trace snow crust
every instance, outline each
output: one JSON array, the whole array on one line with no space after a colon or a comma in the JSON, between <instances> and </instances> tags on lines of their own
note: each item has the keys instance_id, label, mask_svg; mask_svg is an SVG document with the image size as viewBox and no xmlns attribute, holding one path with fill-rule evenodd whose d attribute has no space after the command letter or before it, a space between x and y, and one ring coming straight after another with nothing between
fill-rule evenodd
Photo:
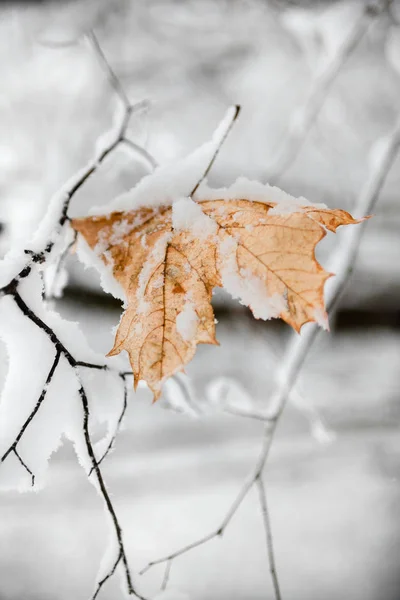
<instances>
[{"instance_id":1,"label":"snow crust","mask_svg":"<svg viewBox=\"0 0 400 600\"><path fill-rule=\"evenodd\" d=\"M139 276L137 293L138 305L138 312L144 314L149 309L149 305L145 299L145 291L158 265L162 263L165 259L167 245L171 238L171 233L167 232L164 235L160 236L155 245L147 260L143 266ZM155 283L156 287L162 287L164 280L161 274L159 281Z\"/></svg>"},{"instance_id":2,"label":"snow crust","mask_svg":"<svg viewBox=\"0 0 400 600\"><path fill-rule=\"evenodd\" d=\"M301 212L302 207L312 207L320 209L327 208L325 204L318 203L313 203L302 197L296 197L292 196L278 187L245 178L240 176L231 186L220 188L210 188L205 181L199 188L195 196L199 202L209 200L236 200L245 199L249 201L259 202L267 204L273 203L277 205L269 210L269 214L289 214L295 212Z\"/></svg>"},{"instance_id":3,"label":"snow crust","mask_svg":"<svg viewBox=\"0 0 400 600\"><path fill-rule=\"evenodd\" d=\"M77 245L77 249L76 249L78 258L84 266L86 268L94 268L99 273L101 285L105 292L109 293L115 297L121 300L126 304L126 296L123 288L113 275L112 262L104 263L103 261L97 253L93 251L82 236L78 236Z\"/></svg>"},{"instance_id":4,"label":"snow crust","mask_svg":"<svg viewBox=\"0 0 400 600\"><path fill-rule=\"evenodd\" d=\"M237 242L233 237L229 236L219 244L220 260L220 270L224 289L231 295L233 299L238 299L240 303L246 306L250 306L256 318L260 318L266 320L278 317L280 313L287 308L286 301L284 297L276 293L269 296L264 282L253 274L250 269L239 269L236 256L237 250Z\"/></svg>"},{"instance_id":5,"label":"snow crust","mask_svg":"<svg viewBox=\"0 0 400 600\"><path fill-rule=\"evenodd\" d=\"M93 215L100 215L118 211L131 211L143 207L157 208L163 205L171 205L176 199L189 196L193 189L204 173L227 131L231 123L234 108L230 108L216 130L210 141L204 144L187 156L175 162L156 168L153 173L142 178L139 183L130 190L114 199L106 206L93 207L89 213Z\"/></svg>"},{"instance_id":6,"label":"snow crust","mask_svg":"<svg viewBox=\"0 0 400 600\"><path fill-rule=\"evenodd\" d=\"M181 336L186 342L190 342L194 337L196 333L199 319L195 308L195 304L192 298L192 294L190 292L185 295L185 302L184 309L177 315L176 322L176 327L178 332Z\"/></svg>"},{"instance_id":7,"label":"snow crust","mask_svg":"<svg viewBox=\"0 0 400 600\"><path fill-rule=\"evenodd\" d=\"M218 229L217 223L204 213L199 203L195 202L189 197L176 200L172 205L172 223L175 231L188 231L196 238L201 241L204 241L216 234Z\"/></svg>"},{"instance_id":8,"label":"snow crust","mask_svg":"<svg viewBox=\"0 0 400 600\"><path fill-rule=\"evenodd\" d=\"M188 231L201 243L208 240L216 243L219 257L219 267L223 286L234 299L251 308L256 318L269 319L277 317L287 308L286 298L278 294L269 294L265 282L248 269L238 267L236 259L238 244L233 237L227 236L221 241L217 236L218 224L201 210L201 202L209 200L245 200L273 205L269 211L269 215L286 215L296 212L302 212L304 207L326 209L326 204L310 202L303 197L294 197L277 187L240 177L231 186L222 188L210 188L204 180L191 199L190 194L196 183L200 181L231 125L234 108L228 112L211 139L185 158L158 168L151 174L146 176L131 190L115 199L105 207L93 208L91 214L106 214L116 211L131 212L143 207L152 208L163 206L172 206L172 223L174 231ZM106 256L107 264L98 256L106 251L101 238L93 253L80 235L78 247L78 256L86 266L93 266L99 271L103 289L126 302L125 292L113 276L111 257ZM167 233L159 239L141 271L137 295L139 313L146 314L148 307L145 297L145 291L158 263L163 261L171 233ZM193 304L188 298L185 308L177 317L177 327L184 340L192 339L196 330L196 316ZM122 243L125 236L139 224L122 220L115 224L110 241L114 244ZM324 327L328 327L324 315L317 313L317 321ZM153 285L163 286L163 280L161 275L158 281L152 281ZM144 236L141 244L146 247L147 242Z\"/></svg>"}]
</instances>

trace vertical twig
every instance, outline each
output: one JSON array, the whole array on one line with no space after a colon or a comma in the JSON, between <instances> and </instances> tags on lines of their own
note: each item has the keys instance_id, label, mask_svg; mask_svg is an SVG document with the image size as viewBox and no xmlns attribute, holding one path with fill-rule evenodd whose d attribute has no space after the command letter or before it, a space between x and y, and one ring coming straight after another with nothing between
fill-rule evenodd
<instances>
[{"instance_id":1,"label":"vertical twig","mask_svg":"<svg viewBox=\"0 0 400 600\"><path fill-rule=\"evenodd\" d=\"M263 521L264 528L266 539L266 543L269 562L269 567L274 589L276 600L281 600L281 596L276 567L275 560L273 540L269 512L268 510L266 493L264 484L261 476L256 480L256 484L259 494L259 498Z\"/></svg>"},{"instance_id":2,"label":"vertical twig","mask_svg":"<svg viewBox=\"0 0 400 600\"><path fill-rule=\"evenodd\" d=\"M165 568L163 579L160 590L163 591L166 589L170 578L170 574L172 566L172 560L168 560Z\"/></svg>"},{"instance_id":3,"label":"vertical twig","mask_svg":"<svg viewBox=\"0 0 400 600\"><path fill-rule=\"evenodd\" d=\"M215 151L205 170L200 178L188 196L194 196L199 187L209 173L227 137L239 115L241 108L238 104L232 107L232 113L227 116L228 121L222 125L225 127Z\"/></svg>"},{"instance_id":4,"label":"vertical twig","mask_svg":"<svg viewBox=\"0 0 400 600\"><path fill-rule=\"evenodd\" d=\"M89 416L90 414L88 400L84 387L81 385L79 389L79 393L81 400L83 411L83 431L87 452L97 479L101 494L104 500L106 508L111 518L119 548L119 553L115 563L107 576L99 583L93 599L97 596L102 586L114 572L120 561L122 562L124 569L127 586L129 594L133 594L141 600L145 600L135 589L133 585L130 571L123 541L122 529L119 523L114 507L107 490L102 474L101 470L96 460L89 432Z\"/></svg>"}]
</instances>

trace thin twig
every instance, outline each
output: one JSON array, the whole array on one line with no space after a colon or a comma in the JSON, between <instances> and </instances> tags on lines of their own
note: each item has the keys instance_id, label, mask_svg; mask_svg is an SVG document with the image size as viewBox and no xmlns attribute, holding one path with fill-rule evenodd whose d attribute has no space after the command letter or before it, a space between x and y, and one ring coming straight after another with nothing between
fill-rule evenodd
<instances>
[{"instance_id":1,"label":"thin twig","mask_svg":"<svg viewBox=\"0 0 400 600\"><path fill-rule=\"evenodd\" d=\"M260 411L250 410L234 406L224 406L223 411L224 412L231 415L244 418L248 418L253 420L257 420L263 422L271 422L271 416L267 413Z\"/></svg>"},{"instance_id":2,"label":"thin twig","mask_svg":"<svg viewBox=\"0 0 400 600\"><path fill-rule=\"evenodd\" d=\"M8 456L11 452L15 452L17 456L16 449L19 442L23 436L26 430L29 426L33 420L35 416L39 410L44 400L47 393L48 388L51 382L59 362L61 354L61 349L57 348L55 357L46 379L46 380L41 393L33 409L30 414L25 421L16 437L14 441L8 449L1 458L1 462L4 462Z\"/></svg>"},{"instance_id":3,"label":"thin twig","mask_svg":"<svg viewBox=\"0 0 400 600\"><path fill-rule=\"evenodd\" d=\"M13 453L14 453L20 463L25 469L31 477L31 486L34 487L35 481L35 476L31 470L26 464L22 458L21 457L16 448L15 446L13 449Z\"/></svg>"},{"instance_id":4,"label":"thin twig","mask_svg":"<svg viewBox=\"0 0 400 600\"><path fill-rule=\"evenodd\" d=\"M122 558L121 554L120 552L113 566L110 571L106 574L104 578L98 582L94 595L92 596L92 600L96 599L106 581L111 578L115 571Z\"/></svg>"},{"instance_id":5,"label":"thin twig","mask_svg":"<svg viewBox=\"0 0 400 600\"><path fill-rule=\"evenodd\" d=\"M277 183L284 172L294 161L298 155L312 126L316 120L325 102L331 87L346 63L358 46L376 16L381 13L383 7L367 4L364 8L362 14L335 53L327 63L324 69L316 75L307 98L302 107L297 110L290 123L287 134L281 145L272 164L267 169L267 178L270 183Z\"/></svg>"},{"instance_id":6,"label":"thin twig","mask_svg":"<svg viewBox=\"0 0 400 600\"><path fill-rule=\"evenodd\" d=\"M271 577L273 584L276 600L281 600L281 596L275 561L275 558L271 525L267 502L266 494L264 485L261 475L256 481L256 485L258 489L260 505L263 519L263 522L266 539L267 553L268 551L269 566Z\"/></svg>"},{"instance_id":7,"label":"thin twig","mask_svg":"<svg viewBox=\"0 0 400 600\"><path fill-rule=\"evenodd\" d=\"M218 527L197 540L163 557L150 562L139 572L140 576L144 574L155 565L163 563L167 561L171 561L193 549L198 547L217 537L221 537L252 487L260 472L259 466L255 474L252 473L248 478L223 519Z\"/></svg>"},{"instance_id":8,"label":"thin twig","mask_svg":"<svg viewBox=\"0 0 400 600\"><path fill-rule=\"evenodd\" d=\"M110 368L108 365L104 364L99 365L97 364L84 361L76 361L76 366L81 367L97 370L109 370Z\"/></svg>"},{"instance_id":9,"label":"thin twig","mask_svg":"<svg viewBox=\"0 0 400 600\"><path fill-rule=\"evenodd\" d=\"M170 578L170 574L172 565L172 560L168 560L170 561L167 561L163 579L160 590L163 591L166 589Z\"/></svg>"},{"instance_id":10,"label":"thin twig","mask_svg":"<svg viewBox=\"0 0 400 600\"><path fill-rule=\"evenodd\" d=\"M195 196L194 195L201 184L207 176L211 169L227 137L239 115L241 108L239 105L234 105L232 115L228 124L227 122L226 128L221 138L209 163L201 177L196 184L189 195L190 197Z\"/></svg>"},{"instance_id":11,"label":"thin twig","mask_svg":"<svg viewBox=\"0 0 400 600\"><path fill-rule=\"evenodd\" d=\"M146 161L151 170L157 169L158 164L154 157L144 148L136 143L129 139L124 137L121 141L125 146L137 154Z\"/></svg>"},{"instance_id":12,"label":"thin twig","mask_svg":"<svg viewBox=\"0 0 400 600\"><path fill-rule=\"evenodd\" d=\"M130 119L133 113L137 112L148 106L148 101L141 101L133 105L126 103L126 94L121 92L122 86L114 74L112 82L119 97L123 100L124 110L118 122L106 137L101 147L94 152L94 157L84 168L80 170L65 183L60 190L55 193L49 202L49 208L32 241L33 249L24 250L29 258L7 286L0 288L0 293L7 293L9 286L17 285L20 279L28 274L33 263L39 264L44 262L46 257L54 247L56 237L60 234L65 223L69 221L68 210L73 197L96 171L106 158L121 144L126 142L126 135ZM149 153L143 149L141 155L151 162ZM104 54L101 52L101 61L105 60ZM94 48L97 53L98 44L94 44Z\"/></svg>"},{"instance_id":13,"label":"thin twig","mask_svg":"<svg viewBox=\"0 0 400 600\"><path fill-rule=\"evenodd\" d=\"M105 582L114 572L119 562L122 561L129 594L133 594L141 600L145 599L137 592L133 586L130 570L126 554L122 536L122 529L119 523L116 513L105 485L101 470L95 456L94 451L89 432L89 406L87 396L83 385L79 389L79 393L81 400L83 411L83 429L85 442L87 451L104 501L111 518L119 548L119 554L116 562L108 575L100 582L93 599L97 596L101 587Z\"/></svg>"},{"instance_id":14,"label":"thin twig","mask_svg":"<svg viewBox=\"0 0 400 600\"><path fill-rule=\"evenodd\" d=\"M107 74L112 87L123 102L125 106L127 111L129 111L131 106L128 96L120 80L111 66L109 62L106 58L104 53L93 30L88 32L87 37L95 52L101 65Z\"/></svg>"}]
</instances>

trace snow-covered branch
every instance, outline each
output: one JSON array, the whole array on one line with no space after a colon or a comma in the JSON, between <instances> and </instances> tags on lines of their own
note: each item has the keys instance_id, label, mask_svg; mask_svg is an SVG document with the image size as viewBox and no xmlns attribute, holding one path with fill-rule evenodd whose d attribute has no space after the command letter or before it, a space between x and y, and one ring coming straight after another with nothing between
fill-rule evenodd
<instances>
[{"instance_id":1,"label":"snow-covered branch","mask_svg":"<svg viewBox=\"0 0 400 600\"><path fill-rule=\"evenodd\" d=\"M54 392L60 384L58 374L61 368L63 377L68 377L72 384L64 385L65 393L70 392L69 404L69 425L65 423L67 435L73 442L88 476L95 474L93 481L103 500L105 508L110 520L115 541L112 545L112 556L105 561L92 598L97 597L104 584L114 573L118 566L122 566L128 593L142 598L134 586L123 540L122 529L104 480L100 465L112 448L127 407L127 390L125 378L130 374L109 362L105 364L96 364L97 355L85 349L85 343L79 330L73 332L74 324L67 324L67 328L57 314L49 311L43 301L43 292L47 300L55 295L52 282L43 288L43 279L39 276L54 266L53 284L75 239L70 235L68 211L71 201L77 192L97 170L103 161L121 144L134 151L135 156L145 160L151 170L156 166L156 162L146 150L127 138L127 131L131 115L147 106L146 102L131 104L118 78L107 61L95 36L92 32L88 37L92 47L106 71L111 85L122 104L123 112L118 114L113 128L97 142L93 159L69 180L62 187L50 200L47 212L27 248L18 252L10 251L0 266L0 301L3 315L6 320L2 325L2 335L10 349L10 370L3 395L2 412L6 412L15 392L13 380L15 359L11 349L18 351L18 343L27 346L26 359L32 359L28 349L28 337L35 335L43 353L43 364L49 362L48 369L41 382L41 373L35 374L35 384L18 395L25 400L13 417L10 430L2 442L5 446L1 453L1 464L4 465L12 454L28 474L34 487L36 474L31 462L37 465L38 461L28 439L32 429L37 432L37 423L53 410L50 405L55 401ZM97 414L91 415L91 403L87 387L83 382L83 373L81 369L108 373L123 384L122 407L115 422L109 422L110 429L105 450L98 454L92 441L91 432L92 418L99 419ZM59 441L56 433L40 450L44 460L49 456ZM12 323L15 318L22 339L16 341ZM81 423L76 405L72 400L75 394L80 402ZM28 397L35 393L35 388L39 391L36 400ZM80 355L86 355L86 360L82 360ZM24 415L23 409L30 406ZM6 322L8 314L10 325Z\"/></svg>"}]
</instances>

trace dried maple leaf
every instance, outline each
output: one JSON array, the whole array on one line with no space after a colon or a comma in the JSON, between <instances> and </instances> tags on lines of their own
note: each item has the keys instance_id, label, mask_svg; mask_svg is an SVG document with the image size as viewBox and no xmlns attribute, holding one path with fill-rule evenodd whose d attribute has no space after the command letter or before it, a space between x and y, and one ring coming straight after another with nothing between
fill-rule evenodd
<instances>
[{"instance_id":1,"label":"dried maple leaf","mask_svg":"<svg viewBox=\"0 0 400 600\"><path fill-rule=\"evenodd\" d=\"M114 212L107 216L73 219L72 225L105 262L112 266L113 275L125 291L127 305L117 332L114 346L108 355L114 355L124 350L128 352L136 384L141 379L145 380L158 399L163 380L180 370L191 360L199 343L216 344L214 318L211 301L213 287L223 287L249 307L257 318L281 317L297 331L308 321L323 321L326 316L323 297L324 283L330 276L315 259L315 246L326 234L326 230L335 231L338 226L356 223L349 213L342 210L330 210L306 206L288 214L280 214L275 203L254 202L247 200L207 200L197 203L187 197L170 206L153 209L145 208L129 212Z\"/></svg>"}]
</instances>

